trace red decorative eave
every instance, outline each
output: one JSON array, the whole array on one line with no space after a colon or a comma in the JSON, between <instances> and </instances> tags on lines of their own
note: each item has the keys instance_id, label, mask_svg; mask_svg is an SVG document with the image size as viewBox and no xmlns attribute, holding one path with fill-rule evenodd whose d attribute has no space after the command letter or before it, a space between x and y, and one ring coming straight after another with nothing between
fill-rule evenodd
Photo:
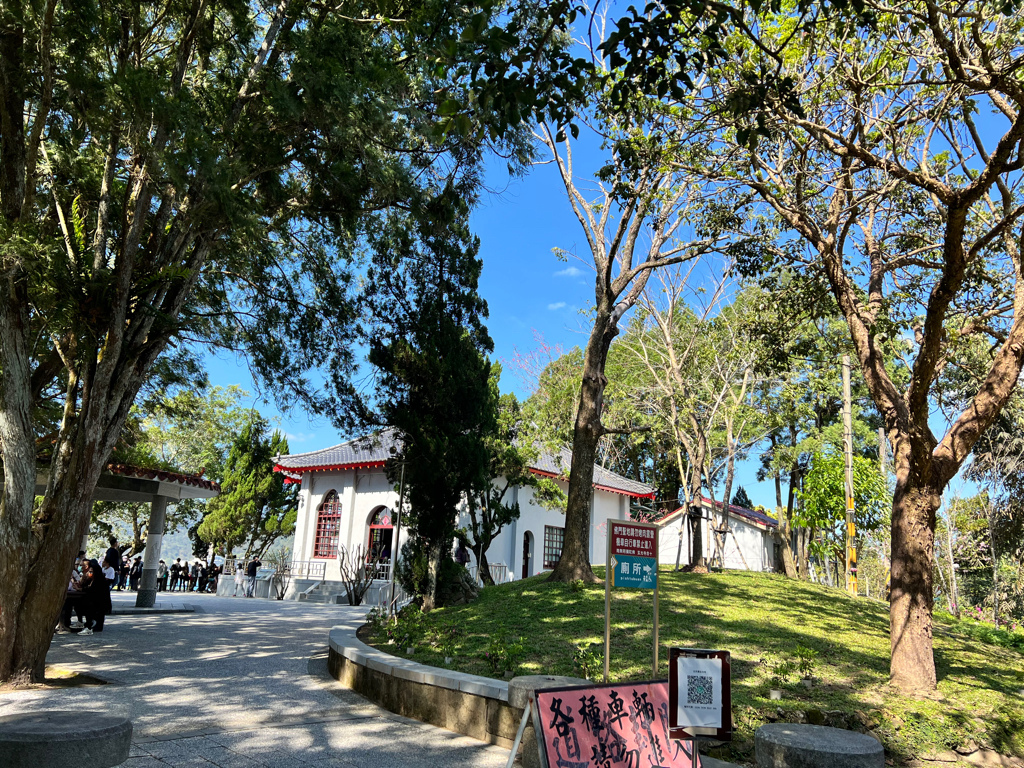
<instances>
[{"instance_id":1,"label":"red decorative eave","mask_svg":"<svg viewBox=\"0 0 1024 768\"><path fill-rule=\"evenodd\" d=\"M220 492L219 484L196 475L192 475L157 469L143 468L125 464L111 463L106 466L106 471L115 475L177 483L213 491Z\"/></svg>"}]
</instances>

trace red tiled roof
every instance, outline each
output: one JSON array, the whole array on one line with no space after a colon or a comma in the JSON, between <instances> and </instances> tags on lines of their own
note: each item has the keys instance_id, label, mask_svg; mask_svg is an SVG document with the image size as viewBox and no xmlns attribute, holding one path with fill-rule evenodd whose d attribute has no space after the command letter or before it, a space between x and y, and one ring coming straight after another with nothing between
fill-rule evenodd
<instances>
[{"instance_id":1,"label":"red tiled roof","mask_svg":"<svg viewBox=\"0 0 1024 768\"><path fill-rule=\"evenodd\" d=\"M202 488L218 492L221 490L219 484L196 475L192 475L157 469L142 468L130 465L118 463L109 463L106 468L107 472L121 476L157 480Z\"/></svg>"},{"instance_id":2,"label":"red tiled roof","mask_svg":"<svg viewBox=\"0 0 1024 768\"><path fill-rule=\"evenodd\" d=\"M309 472L340 471L384 466L385 462L400 450L400 443L395 430L388 428L379 433L359 438L322 450L278 457L275 470L284 474L293 482L301 481L302 474ZM596 489L637 498L653 499L657 493L653 487L625 477L595 465L593 483ZM557 456L543 452L530 469L536 475L566 480L571 462L571 453L564 448Z\"/></svg>"},{"instance_id":3,"label":"red tiled roof","mask_svg":"<svg viewBox=\"0 0 1024 768\"><path fill-rule=\"evenodd\" d=\"M729 514L749 521L766 528L777 528L779 522L762 512L745 508L730 504L728 508ZM657 525L662 525L675 517L684 513L686 507L680 507L655 521ZM702 505L707 506L712 506L720 513L723 507L723 503L702 497Z\"/></svg>"}]
</instances>

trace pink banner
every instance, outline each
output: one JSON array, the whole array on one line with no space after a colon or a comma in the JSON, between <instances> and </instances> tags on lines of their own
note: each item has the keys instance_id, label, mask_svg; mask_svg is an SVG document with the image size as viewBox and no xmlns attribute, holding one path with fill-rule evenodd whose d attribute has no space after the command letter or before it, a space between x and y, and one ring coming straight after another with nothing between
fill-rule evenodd
<instances>
[{"instance_id":1,"label":"pink banner","mask_svg":"<svg viewBox=\"0 0 1024 768\"><path fill-rule=\"evenodd\" d=\"M701 765L699 754L693 763L690 754L692 742L674 741L669 738L668 681L597 685L585 687L539 690L536 696L540 722L537 726L549 768L694 768Z\"/></svg>"}]
</instances>

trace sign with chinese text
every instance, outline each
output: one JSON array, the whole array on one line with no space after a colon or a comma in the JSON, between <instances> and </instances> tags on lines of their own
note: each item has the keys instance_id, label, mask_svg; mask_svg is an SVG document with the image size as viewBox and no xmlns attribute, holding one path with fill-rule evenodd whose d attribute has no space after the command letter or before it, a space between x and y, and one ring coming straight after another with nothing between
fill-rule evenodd
<instances>
[{"instance_id":1,"label":"sign with chinese text","mask_svg":"<svg viewBox=\"0 0 1024 768\"><path fill-rule=\"evenodd\" d=\"M669 671L670 732L674 739L688 739L697 736L710 736L720 740L730 740L732 730L731 703L731 657L728 651L671 648L670 652Z\"/></svg>"},{"instance_id":2,"label":"sign with chinese text","mask_svg":"<svg viewBox=\"0 0 1024 768\"><path fill-rule=\"evenodd\" d=\"M610 557L610 565L614 572L613 580L615 587L637 588L644 589L654 589L657 585L657 572L656 563L650 558L619 556Z\"/></svg>"},{"instance_id":3,"label":"sign with chinese text","mask_svg":"<svg viewBox=\"0 0 1024 768\"><path fill-rule=\"evenodd\" d=\"M655 589L657 584L658 529L654 526L628 521L608 520L608 528L609 572L612 577L612 586L630 588Z\"/></svg>"},{"instance_id":4,"label":"sign with chinese text","mask_svg":"<svg viewBox=\"0 0 1024 768\"><path fill-rule=\"evenodd\" d=\"M695 762L691 754L693 743L672 740L669 731L668 685L666 681L616 683L584 687L536 690L535 698L535 725L548 768L689 768L702 765L698 754Z\"/></svg>"}]
</instances>

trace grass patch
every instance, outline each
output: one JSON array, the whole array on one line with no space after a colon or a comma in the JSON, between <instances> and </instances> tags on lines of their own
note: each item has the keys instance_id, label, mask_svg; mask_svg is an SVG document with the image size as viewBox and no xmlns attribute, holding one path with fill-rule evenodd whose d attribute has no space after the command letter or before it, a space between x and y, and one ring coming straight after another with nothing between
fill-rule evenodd
<instances>
[{"instance_id":1,"label":"grass patch","mask_svg":"<svg viewBox=\"0 0 1024 768\"><path fill-rule=\"evenodd\" d=\"M848 597L843 591L787 579L782 575L741 572L686 574L663 569L660 574L660 678L666 678L668 647L726 648L732 655L735 737L730 749L735 758L750 759L755 729L766 722L803 720L874 732L881 740L890 758L900 763L972 743L1024 758L1024 712L1018 692L1024 687L1024 657L1016 649L990 644L937 615L934 647L939 686L933 698L905 698L888 684L889 648L888 604ZM580 675L581 649L603 655L604 585L550 584L543 575L484 590L473 604L442 609L429 615L415 654L410 657L380 629L371 634L372 645L395 655L478 675L496 676L486 655L498 638L524 639L516 674ZM611 676L614 681L651 679L652 595L638 590L613 591ZM796 662L797 645L816 651L813 688L807 689L794 678L785 687L782 702L769 700L769 665L780 660ZM439 649L430 646L431 625L458 626L450 665Z\"/></svg>"}]
</instances>

